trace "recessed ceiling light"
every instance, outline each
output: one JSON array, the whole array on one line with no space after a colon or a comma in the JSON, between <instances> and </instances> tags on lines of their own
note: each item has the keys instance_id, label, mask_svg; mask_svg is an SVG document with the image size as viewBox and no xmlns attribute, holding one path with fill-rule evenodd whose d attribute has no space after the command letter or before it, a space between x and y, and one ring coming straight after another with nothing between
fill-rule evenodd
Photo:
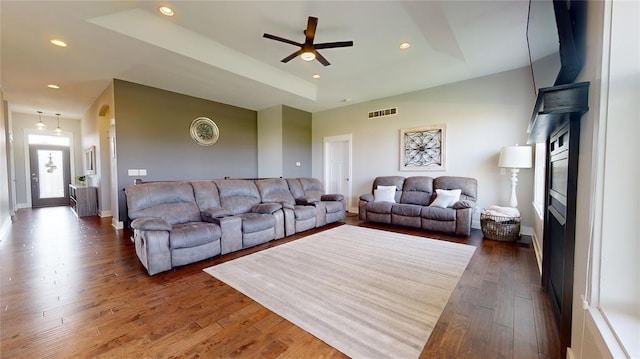
<instances>
[{"instance_id":1,"label":"recessed ceiling light","mask_svg":"<svg viewBox=\"0 0 640 359\"><path fill-rule=\"evenodd\" d=\"M52 84L47 85L48 88L55 89L59 89L60 87L58 85Z\"/></svg>"},{"instance_id":2,"label":"recessed ceiling light","mask_svg":"<svg viewBox=\"0 0 640 359\"><path fill-rule=\"evenodd\" d=\"M312 77L315 79L319 79L321 76L318 74L314 74Z\"/></svg>"},{"instance_id":3,"label":"recessed ceiling light","mask_svg":"<svg viewBox=\"0 0 640 359\"><path fill-rule=\"evenodd\" d=\"M410 47L411 45L411 44L407 42L404 42L399 45L400 49L406 49Z\"/></svg>"},{"instance_id":4,"label":"recessed ceiling light","mask_svg":"<svg viewBox=\"0 0 640 359\"><path fill-rule=\"evenodd\" d=\"M174 16L175 13L174 12L170 7L166 6L162 6L158 9L163 15L168 16Z\"/></svg>"},{"instance_id":5,"label":"recessed ceiling light","mask_svg":"<svg viewBox=\"0 0 640 359\"><path fill-rule=\"evenodd\" d=\"M57 39L53 39L49 41L54 45L60 47L67 47L67 45L64 41Z\"/></svg>"}]
</instances>

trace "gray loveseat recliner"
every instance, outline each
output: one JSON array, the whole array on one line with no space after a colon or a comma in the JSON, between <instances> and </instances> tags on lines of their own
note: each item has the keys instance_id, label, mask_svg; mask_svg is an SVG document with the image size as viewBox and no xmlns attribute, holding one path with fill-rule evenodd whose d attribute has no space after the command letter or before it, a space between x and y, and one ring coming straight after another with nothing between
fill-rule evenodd
<instances>
[{"instance_id":1,"label":"gray loveseat recliner","mask_svg":"<svg viewBox=\"0 0 640 359\"><path fill-rule=\"evenodd\" d=\"M340 220L345 218L345 204L341 195L325 195L320 180L307 178L291 179L274 178L257 180L236 180L232 179L145 183L129 186L126 190L128 212L134 235L137 256L151 275L179 266L254 246ZM294 194L304 197L306 187L314 188L318 198L294 198ZM294 190L289 189L289 181L296 186Z\"/></svg>"},{"instance_id":2,"label":"gray loveseat recliner","mask_svg":"<svg viewBox=\"0 0 640 359\"><path fill-rule=\"evenodd\" d=\"M477 200L477 182L474 178L446 176L435 178L424 176L405 177L399 176L385 176L374 179L371 193L361 195L359 202L359 218L366 221L399 225L464 236L468 236L470 232L472 216ZM445 208L430 206L436 199L436 192L438 190L460 190L461 194L458 201ZM395 195L392 201L375 201L375 191L379 186L395 186Z\"/></svg>"},{"instance_id":3,"label":"gray loveseat recliner","mask_svg":"<svg viewBox=\"0 0 640 359\"><path fill-rule=\"evenodd\" d=\"M132 219L131 226L134 232L134 239L136 254L150 275L168 270L175 266L183 265L219 255L221 250L221 229L219 225L202 221L199 209L195 199L192 185L188 182L160 182L128 187L127 198L129 218Z\"/></svg>"}]
</instances>

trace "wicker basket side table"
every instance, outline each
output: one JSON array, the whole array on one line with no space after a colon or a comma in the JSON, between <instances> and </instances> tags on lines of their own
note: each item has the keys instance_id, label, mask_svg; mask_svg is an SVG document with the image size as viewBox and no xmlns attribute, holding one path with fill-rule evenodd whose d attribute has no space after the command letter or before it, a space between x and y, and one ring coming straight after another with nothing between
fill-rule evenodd
<instances>
[{"instance_id":1,"label":"wicker basket side table","mask_svg":"<svg viewBox=\"0 0 640 359\"><path fill-rule=\"evenodd\" d=\"M481 227L484 238L500 241L517 241L520 237L520 229L521 217L511 217L497 216L488 214L483 211L481 214Z\"/></svg>"}]
</instances>

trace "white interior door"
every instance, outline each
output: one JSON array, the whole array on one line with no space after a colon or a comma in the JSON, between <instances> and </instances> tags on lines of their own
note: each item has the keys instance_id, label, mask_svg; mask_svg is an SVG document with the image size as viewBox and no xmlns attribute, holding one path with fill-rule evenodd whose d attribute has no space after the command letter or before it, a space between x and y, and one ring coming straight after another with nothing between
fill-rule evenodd
<instances>
[{"instance_id":1,"label":"white interior door","mask_svg":"<svg viewBox=\"0 0 640 359\"><path fill-rule=\"evenodd\" d=\"M351 185L352 139L350 135L328 137L324 138L324 180L326 193L338 193L344 195L347 205L347 210L352 211Z\"/></svg>"}]
</instances>

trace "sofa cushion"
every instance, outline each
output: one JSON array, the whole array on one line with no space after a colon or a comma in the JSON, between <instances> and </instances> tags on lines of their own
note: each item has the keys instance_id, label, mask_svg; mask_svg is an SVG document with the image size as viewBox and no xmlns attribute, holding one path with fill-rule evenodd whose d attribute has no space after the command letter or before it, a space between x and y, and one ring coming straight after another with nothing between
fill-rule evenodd
<instances>
[{"instance_id":1,"label":"sofa cushion","mask_svg":"<svg viewBox=\"0 0 640 359\"><path fill-rule=\"evenodd\" d=\"M456 221L456 210L450 208L430 207L422 207L421 217L426 219L442 221Z\"/></svg>"},{"instance_id":2,"label":"sofa cushion","mask_svg":"<svg viewBox=\"0 0 640 359\"><path fill-rule=\"evenodd\" d=\"M296 205L294 209L295 218L297 221L310 219L313 218L315 219L316 215L316 208L312 206L298 205Z\"/></svg>"},{"instance_id":3,"label":"sofa cushion","mask_svg":"<svg viewBox=\"0 0 640 359\"><path fill-rule=\"evenodd\" d=\"M171 224L175 224L200 221L200 212L194 197L193 188L189 182L155 182L129 186L126 191L127 203L127 207L129 218L134 219L148 217L154 217L161 218Z\"/></svg>"},{"instance_id":4,"label":"sofa cushion","mask_svg":"<svg viewBox=\"0 0 640 359\"><path fill-rule=\"evenodd\" d=\"M295 204L295 200L285 179L281 178L271 178L267 179L256 180L255 183L262 198L262 202L267 203L267 202L282 203L284 207L291 208Z\"/></svg>"},{"instance_id":5,"label":"sofa cushion","mask_svg":"<svg viewBox=\"0 0 640 359\"><path fill-rule=\"evenodd\" d=\"M186 248L193 247L215 241L221 238L221 231L219 226L211 223L199 222L194 222L182 224L174 225L169 238L171 248Z\"/></svg>"},{"instance_id":6,"label":"sofa cushion","mask_svg":"<svg viewBox=\"0 0 640 359\"><path fill-rule=\"evenodd\" d=\"M325 205L326 211L328 213L334 213L344 211L344 207L342 202L332 201L322 201Z\"/></svg>"},{"instance_id":7,"label":"sofa cushion","mask_svg":"<svg viewBox=\"0 0 640 359\"><path fill-rule=\"evenodd\" d=\"M390 214L391 212L392 207L395 203L383 202L371 202L366 205L366 207L367 211L373 213Z\"/></svg>"},{"instance_id":8,"label":"sofa cushion","mask_svg":"<svg viewBox=\"0 0 640 359\"><path fill-rule=\"evenodd\" d=\"M134 212L129 212L130 218L143 218L156 217L161 218L170 224L176 224L200 221L200 212L195 202L191 203L167 203L158 205Z\"/></svg>"},{"instance_id":9,"label":"sofa cushion","mask_svg":"<svg viewBox=\"0 0 640 359\"><path fill-rule=\"evenodd\" d=\"M260 195L256 186L253 181L247 180L217 180L215 182L218 188L221 206L231 211L235 215L250 212L255 205L261 202Z\"/></svg>"},{"instance_id":10,"label":"sofa cushion","mask_svg":"<svg viewBox=\"0 0 640 359\"><path fill-rule=\"evenodd\" d=\"M320 201L322 196L324 193L324 189L322 183L319 179L313 178L299 178L300 183L304 192L304 196L308 202L316 202Z\"/></svg>"},{"instance_id":11,"label":"sofa cushion","mask_svg":"<svg viewBox=\"0 0 640 359\"><path fill-rule=\"evenodd\" d=\"M276 220L274 216L270 214L250 213L247 213L238 215L242 218L242 233L252 233L275 227L276 223Z\"/></svg>"},{"instance_id":12,"label":"sofa cushion","mask_svg":"<svg viewBox=\"0 0 640 359\"><path fill-rule=\"evenodd\" d=\"M425 176L415 176L406 178L404 185L400 203L423 205L428 205L431 200L433 192L433 178Z\"/></svg>"},{"instance_id":13,"label":"sofa cushion","mask_svg":"<svg viewBox=\"0 0 640 359\"><path fill-rule=\"evenodd\" d=\"M421 215L422 206L418 205L406 204L396 204L392 206L391 213L396 215L414 217L420 217Z\"/></svg>"},{"instance_id":14,"label":"sofa cushion","mask_svg":"<svg viewBox=\"0 0 640 359\"><path fill-rule=\"evenodd\" d=\"M256 205L252 208L252 212L256 213L265 214L272 214L277 211L281 209L282 209L282 205L279 203L261 203Z\"/></svg>"},{"instance_id":15,"label":"sofa cushion","mask_svg":"<svg viewBox=\"0 0 640 359\"><path fill-rule=\"evenodd\" d=\"M220 201L218 189L214 181L200 180L202 181L191 181L191 185L192 185L196 202L201 211L214 208L220 208Z\"/></svg>"},{"instance_id":16,"label":"sofa cushion","mask_svg":"<svg viewBox=\"0 0 640 359\"><path fill-rule=\"evenodd\" d=\"M442 176L434 179L433 186L434 189L442 189L446 190L457 189L461 189L461 194L460 199L469 200L477 203L477 180L473 178L464 177L446 176Z\"/></svg>"},{"instance_id":17,"label":"sofa cushion","mask_svg":"<svg viewBox=\"0 0 640 359\"><path fill-rule=\"evenodd\" d=\"M172 227L168 222L161 218L137 218L131 222L131 228L141 230L171 231Z\"/></svg>"}]
</instances>

